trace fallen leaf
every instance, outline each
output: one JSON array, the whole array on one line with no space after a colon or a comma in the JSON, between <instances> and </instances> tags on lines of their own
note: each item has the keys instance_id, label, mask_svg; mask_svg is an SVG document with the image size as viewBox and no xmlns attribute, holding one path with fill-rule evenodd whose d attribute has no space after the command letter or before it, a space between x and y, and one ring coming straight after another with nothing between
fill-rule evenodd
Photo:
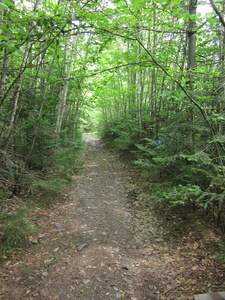
<instances>
[{"instance_id":1,"label":"fallen leaf","mask_svg":"<svg viewBox=\"0 0 225 300\"><path fill-rule=\"evenodd\" d=\"M26 293L26 295L29 295L31 292L31 290L27 290Z\"/></svg>"}]
</instances>

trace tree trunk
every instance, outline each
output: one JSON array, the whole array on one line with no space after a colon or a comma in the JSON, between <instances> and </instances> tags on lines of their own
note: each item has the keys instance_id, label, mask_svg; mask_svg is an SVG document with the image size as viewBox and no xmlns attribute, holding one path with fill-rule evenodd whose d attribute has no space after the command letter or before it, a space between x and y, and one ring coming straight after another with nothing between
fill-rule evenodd
<instances>
[{"instance_id":1,"label":"tree trunk","mask_svg":"<svg viewBox=\"0 0 225 300\"><path fill-rule=\"evenodd\" d=\"M22 72L18 80L16 92L13 101L13 106L11 114L10 119L5 137L5 141L4 150L6 151L8 147L10 140L11 135L13 128L17 110L19 98L22 86L23 74ZM30 43L28 43L26 48L21 66L21 70L25 69L27 62L31 46Z\"/></svg>"},{"instance_id":2,"label":"tree trunk","mask_svg":"<svg viewBox=\"0 0 225 300\"><path fill-rule=\"evenodd\" d=\"M189 80L190 81L186 84L188 85L190 90L194 90L194 76L192 71L196 68L196 21L191 18L195 16L196 16L197 10L197 0L189 0L189 12L190 16L189 21L189 26L187 34L188 38L188 45L187 64L187 69Z\"/></svg>"},{"instance_id":3,"label":"tree trunk","mask_svg":"<svg viewBox=\"0 0 225 300\"><path fill-rule=\"evenodd\" d=\"M218 105L218 113L223 114L224 110L224 108L223 101L220 100L224 98L225 91L224 84L224 75L225 57L225 27L223 26L221 26L220 30L219 49L219 64L221 73L220 80L220 84L219 95L220 97ZM225 0L223 0L222 3L223 6L222 11L222 12L223 17L225 13ZM220 123L218 128L220 133L223 134L223 125Z\"/></svg>"},{"instance_id":4,"label":"tree trunk","mask_svg":"<svg viewBox=\"0 0 225 300\"><path fill-rule=\"evenodd\" d=\"M188 43L187 64L187 71L189 80L187 83L187 87L192 94L194 91L194 75L193 71L195 70L196 66L196 21L191 17L195 17L197 12L197 0L189 0L189 12L190 16L189 21L189 26L187 34L188 39ZM195 133L193 129L192 129L191 128L189 136L190 150L193 154L195 151L194 135ZM194 124L195 120L194 110L192 106L189 110L188 122L191 124Z\"/></svg>"},{"instance_id":5,"label":"tree trunk","mask_svg":"<svg viewBox=\"0 0 225 300\"><path fill-rule=\"evenodd\" d=\"M73 41L72 50L71 48L70 58L69 55L69 48L71 44L69 39L68 38L65 48L64 60L63 65L63 76L64 80L62 88L60 92L59 98L59 102L57 115L56 126L56 133L59 133L61 129L67 100L68 89L69 89L70 78L74 62L75 54L74 56L75 48L75 41Z\"/></svg>"},{"instance_id":6,"label":"tree trunk","mask_svg":"<svg viewBox=\"0 0 225 300\"><path fill-rule=\"evenodd\" d=\"M26 68L30 51L31 51L32 45L32 43L28 42L30 43L27 43L23 58L20 69L21 71L19 76L17 80L17 86L13 101L13 106L10 118L9 123L7 127L7 131L5 135L4 148L5 152L7 150L14 125L18 104L19 99L22 86L23 76L24 71ZM34 7L35 11L37 10L38 6L40 0L36 0L35 3ZM3 76L3 81L1 82L3 90L0 91L3 91L4 89L4 78ZM6 56L5 61L6 64L7 62L7 61ZM13 3L15 2L11 0L12 4Z\"/></svg>"}]
</instances>

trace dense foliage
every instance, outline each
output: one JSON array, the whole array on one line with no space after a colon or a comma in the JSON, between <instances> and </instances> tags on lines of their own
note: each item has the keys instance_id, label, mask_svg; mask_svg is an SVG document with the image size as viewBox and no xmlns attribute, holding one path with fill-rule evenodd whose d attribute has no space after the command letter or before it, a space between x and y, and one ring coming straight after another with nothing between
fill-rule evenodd
<instances>
[{"instance_id":1,"label":"dense foliage","mask_svg":"<svg viewBox=\"0 0 225 300\"><path fill-rule=\"evenodd\" d=\"M137 167L141 168L146 179L146 183L151 189L153 198L157 201L174 205L183 205L190 204L195 207L199 205L216 217L220 226L225 229L224 216L224 135L224 23L220 21L224 8L219 2L214 4L215 12L212 8L209 14L204 13L205 6L198 6L197 2L157 1L153 3L141 2L137 3L133 1L129 5L120 1L117 17L117 24L121 25L109 31L117 37L111 44L111 49L105 49L99 59L110 71L99 79L101 86L96 92L99 106L103 112L100 124L100 130L102 137L106 142L113 143L116 148L128 152L132 151L135 156L135 163ZM116 62L117 67L113 69L109 67Z\"/></svg>"},{"instance_id":2,"label":"dense foliage","mask_svg":"<svg viewBox=\"0 0 225 300\"><path fill-rule=\"evenodd\" d=\"M71 81L70 78L79 72L85 59L82 55L75 54L82 41L72 35L65 37L65 31L70 31L71 15L67 14L69 8L62 7L50 1L35 1L33 4L9 1L0 2L1 12L1 105L0 138L1 166L0 172L1 182L0 191L2 197L10 197L14 195L19 195L22 190L27 189L32 190L35 186L49 189L54 188L53 181L58 186L62 173L67 173L71 170L75 170L78 165L78 157L77 152L81 146L79 126L80 108L83 102L83 97L81 89L82 81L81 79ZM71 29L74 35L76 28ZM60 172L54 173L57 169Z\"/></svg>"}]
</instances>

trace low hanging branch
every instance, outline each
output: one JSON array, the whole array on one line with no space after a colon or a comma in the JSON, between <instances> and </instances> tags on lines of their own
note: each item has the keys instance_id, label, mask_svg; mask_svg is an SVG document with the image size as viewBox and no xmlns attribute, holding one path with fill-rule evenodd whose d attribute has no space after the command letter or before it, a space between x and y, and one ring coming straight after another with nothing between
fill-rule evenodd
<instances>
[{"instance_id":1,"label":"low hanging branch","mask_svg":"<svg viewBox=\"0 0 225 300\"><path fill-rule=\"evenodd\" d=\"M161 69L170 79L178 85L191 102L196 106L203 116L206 121L210 127L213 133L215 134L214 130L211 127L211 125L208 119L208 117L204 110L201 107L191 96L181 83L172 77L164 67L156 61L156 60L153 56L140 40L137 37L136 40L139 44L148 54L151 58L153 63Z\"/></svg>"},{"instance_id":2,"label":"low hanging branch","mask_svg":"<svg viewBox=\"0 0 225 300\"><path fill-rule=\"evenodd\" d=\"M108 30L106 30L100 29L107 33L113 34L114 36L118 36L126 39L138 42L138 43L145 51L149 56L152 59L148 62L154 63L153 64L161 69L171 80L177 84L187 97L198 109L201 113L203 117L209 126L214 136L215 136L215 132L211 125L211 124L206 113L202 108L193 98L188 92L185 88L180 82L173 78L173 76L159 63L158 62L150 52L140 40L141 39L128 37L127 36L120 34L114 33ZM119 67L126 66L124 65L120 65L122 66L117 66ZM105 71L112 69L112 68L108 69ZM99 73L102 72L104 71L100 71ZM132 64L131 62L130 66ZM130 64L125 64L128 65ZM116 68L118 67L113 67Z\"/></svg>"}]
</instances>

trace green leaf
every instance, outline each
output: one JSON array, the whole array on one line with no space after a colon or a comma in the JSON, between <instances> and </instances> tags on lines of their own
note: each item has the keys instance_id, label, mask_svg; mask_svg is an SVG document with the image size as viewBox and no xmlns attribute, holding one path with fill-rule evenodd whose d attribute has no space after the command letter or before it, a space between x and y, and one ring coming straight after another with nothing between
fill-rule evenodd
<instances>
[{"instance_id":1,"label":"green leaf","mask_svg":"<svg viewBox=\"0 0 225 300\"><path fill-rule=\"evenodd\" d=\"M4 0L4 4L5 3L9 6L15 6L15 4L9 0Z\"/></svg>"},{"instance_id":2,"label":"green leaf","mask_svg":"<svg viewBox=\"0 0 225 300\"><path fill-rule=\"evenodd\" d=\"M8 6L1 2L0 3L0 7L3 7L4 9L8 9Z\"/></svg>"},{"instance_id":3,"label":"green leaf","mask_svg":"<svg viewBox=\"0 0 225 300\"><path fill-rule=\"evenodd\" d=\"M1 30L6 33L11 33L11 30L5 26L0 26L0 30Z\"/></svg>"},{"instance_id":4,"label":"green leaf","mask_svg":"<svg viewBox=\"0 0 225 300\"><path fill-rule=\"evenodd\" d=\"M8 37L4 35L0 35L0 40L2 41L6 41L10 39Z\"/></svg>"},{"instance_id":5,"label":"green leaf","mask_svg":"<svg viewBox=\"0 0 225 300\"><path fill-rule=\"evenodd\" d=\"M30 269L29 268L25 268L23 271L23 274L29 274L30 273Z\"/></svg>"}]
</instances>

